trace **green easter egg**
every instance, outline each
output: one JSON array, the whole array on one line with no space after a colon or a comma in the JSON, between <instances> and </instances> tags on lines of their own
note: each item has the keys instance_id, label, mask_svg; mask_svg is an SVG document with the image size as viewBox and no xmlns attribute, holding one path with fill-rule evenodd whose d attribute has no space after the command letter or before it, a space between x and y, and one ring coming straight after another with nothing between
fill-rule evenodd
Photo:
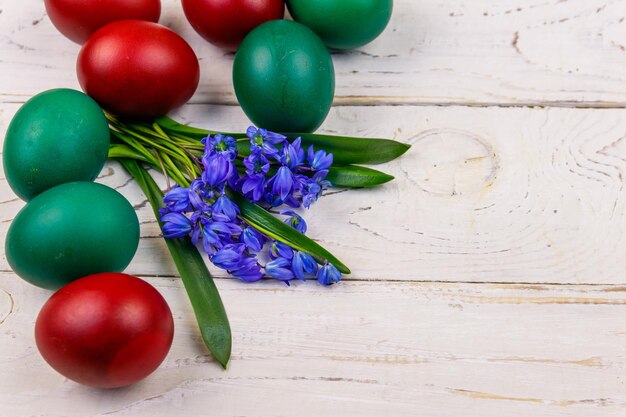
<instances>
[{"instance_id":1,"label":"green easter egg","mask_svg":"<svg viewBox=\"0 0 626 417\"><path fill-rule=\"evenodd\" d=\"M16 274L25 280L37 286L50 289L56 289L76 279L89 275L102 272L120 272L130 263L137 249L139 240L139 226L138 219L131 204L118 192L101 184L90 182L71 182L54 187L33 198L17 215L11 224L6 236L5 249L8 262Z\"/></svg>"},{"instance_id":2,"label":"green easter egg","mask_svg":"<svg viewBox=\"0 0 626 417\"><path fill-rule=\"evenodd\" d=\"M253 123L259 127L278 132L312 132L320 126L330 110L334 93L334 70L331 57L323 42L308 28L298 23L284 20L274 20L260 25L248 34L237 51L233 66L233 82L237 98L243 110Z\"/></svg>"},{"instance_id":3,"label":"green easter egg","mask_svg":"<svg viewBox=\"0 0 626 417\"><path fill-rule=\"evenodd\" d=\"M287 5L290 13L294 19L310 28L319 35L327 46L337 49L353 49L369 43L381 34L389 22L393 7L393 0L287 0Z\"/></svg>"},{"instance_id":4,"label":"green easter egg","mask_svg":"<svg viewBox=\"0 0 626 417\"><path fill-rule=\"evenodd\" d=\"M33 97L20 108L9 125L4 142L3 159L4 169L9 185L20 198L27 201L44 191L59 184L74 181L93 181L101 170L107 158L109 143L108 123L101 109L95 101L79 91L68 89L55 89L43 92Z\"/></svg>"}]
</instances>

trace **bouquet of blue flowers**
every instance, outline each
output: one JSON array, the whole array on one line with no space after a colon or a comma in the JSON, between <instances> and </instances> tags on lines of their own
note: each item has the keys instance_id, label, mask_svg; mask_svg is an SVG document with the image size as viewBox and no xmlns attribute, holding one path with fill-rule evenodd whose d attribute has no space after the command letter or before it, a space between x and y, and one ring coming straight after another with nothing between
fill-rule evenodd
<instances>
[{"instance_id":1,"label":"bouquet of blue flowers","mask_svg":"<svg viewBox=\"0 0 626 417\"><path fill-rule=\"evenodd\" d=\"M119 161L136 180L146 194L160 222L162 232L189 295L206 345L224 367L230 358L231 335L227 317L216 287L197 248L201 248L213 264L244 282L254 282L266 277L286 282L315 277L320 284L329 285L340 281L342 274L349 274L350 270L332 254L306 236L307 223L295 210L303 206L307 209L320 198L328 187L371 187L390 181L393 177L382 172L362 166L390 161L408 151L409 145L386 139L369 139L310 134L281 134L250 126L245 133L228 134L204 130L180 124L166 117L157 119L154 123L125 123L108 114L113 141L108 155ZM160 171L165 175L169 190L163 195L144 165ZM282 220L274 216L276 209L281 208Z\"/></svg>"},{"instance_id":2,"label":"bouquet of blue flowers","mask_svg":"<svg viewBox=\"0 0 626 417\"><path fill-rule=\"evenodd\" d=\"M205 137L200 141L205 147L201 160L203 173L191 182L189 187L176 186L165 195L160 213L164 238L178 238L190 236L194 246L200 243L213 264L243 281L253 282L267 276L286 282L296 278L302 280L315 275L320 283L326 285L339 281L341 275L337 268L326 261L320 269L312 255L295 249L284 243L266 236L242 219L239 208L227 195L226 188L239 192L251 202L271 207L287 206L297 208L303 205L307 208L316 201L331 183L326 178L334 156L310 146L305 154L300 137L290 143L284 135L250 127L246 134L250 141L251 153L241 161L245 170L240 177L235 162L238 156L237 143L233 137L220 134ZM303 218L291 210L284 210L280 213L287 216L286 222L301 233L306 233L306 224ZM269 261L263 265L259 261L259 254L267 242L269 246Z\"/></svg>"}]
</instances>

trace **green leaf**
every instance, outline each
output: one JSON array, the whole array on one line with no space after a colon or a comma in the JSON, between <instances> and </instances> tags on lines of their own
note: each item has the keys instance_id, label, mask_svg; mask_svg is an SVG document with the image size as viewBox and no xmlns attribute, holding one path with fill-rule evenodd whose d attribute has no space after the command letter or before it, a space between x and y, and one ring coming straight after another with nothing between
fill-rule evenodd
<instances>
[{"instance_id":1,"label":"green leaf","mask_svg":"<svg viewBox=\"0 0 626 417\"><path fill-rule=\"evenodd\" d=\"M270 213L256 204L250 202L244 197L237 193L229 192L229 197L239 206L242 217L252 226L264 234L272 238L287 244L293 248L309 254L316 258L320 262L326 260L331 263L341 272L345 274L351 274L351 270L346 266L327 250L306 236L300 233L275 217Z\"/></svg>"},{"instance_id":2,"label":"green leaf","mask_svg":"<svg viewBox=\"0 0 626 417\"><path fill-rule=\"evenodd\" d=\"M387 139L369 138L363 138L305 133L283 133L291 140L301 136L303 147L314 146L316 150L323 150L334 155L334 166L338 166L354 164L378 164L388 162L402 155L409 149L410 145ZM217 132L200 129L181 124L167 117L161 117L155 122L168 133L181 135L194 138L199 140L209 134L213 134ZM244 156L250 153L248 141L242 141L237 143L239 152ZM223 133L236 138L246 138L245 133Z\"/></svg>"},{"instance_id":3,"label":"green leaf","mask_svg":"<svg viewBox=\"0 0 626 417\"><path fill-rule=\"evenodd\" d=\"M179 239L165 239L165 241L183 282L196 316L204 342L217 361L225 368L230 360L232 341L232 337L229 322L217 288L200 254L188 237ZM158 220L159 216L158 210L162 205L163 194L148 172L139 165L135 160L125 159L117 159L137 182L148 198Z\"/></svg>"},{"instance_id":4,"label":"green leaf","mask_svg":"<svg viewBox=\"0 0 626 417\"><path fill-rule=\"evenodd\" d=\"M345 166L331 167L328 174L327 179L331 182L333 186L340 187L348 187L352 188L361 187L370 187L379 185L390 181L395 178L390 175L370 168L352 165Z\"/></svg>"},{"instance_id":5,"label":"green leaf","mask_svg":"<svg viewBox=\"0 0 626 417\"><path fill-rule=\"evenodd\" d=\"M337 166L355 164L378 164L388 162L404 154L410 147L410 145L387 139L362 138L338 136L311 134L304 133L300 134L288 134L289 138L300 136L302 140L303 147L314 146L316 150L323 150L329 153L332 153L334 157L333 166Z\"/></svg>"}]
</instances>

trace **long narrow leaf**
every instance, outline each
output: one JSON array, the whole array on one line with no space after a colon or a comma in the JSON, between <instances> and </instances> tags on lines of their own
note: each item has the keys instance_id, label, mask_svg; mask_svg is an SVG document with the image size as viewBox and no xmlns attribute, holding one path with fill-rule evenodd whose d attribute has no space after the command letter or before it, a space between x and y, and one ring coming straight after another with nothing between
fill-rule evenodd
<instances>
[{"instance_id":1,"label":"long narrow leaf","mask_svg":"<svg viewBox=\"0 0 626 417\"><path fill-rule=\"evenodd\" d=\"M324 135L303 133L294 135L288 134L290 138L300 136L302 140L303 147L313 145L316 150L321 149L334 155L334 165L365 164L379 164L391 161L405 153L410 147L410 145L387 139L364 138Z\"/></svg>"},{"instance_id":2,"label":"long narrow leaf","mask_svg":"<svg viewBox=\"0 0 626 417\"><path fill-rule=\"evenodd\" d=\"M232 340L231 331L227 316L217 288L204 262L197 249L191 242L189 238L165 239L166 243L183 282L196 316L204 342L217 361L226 369L231 354ZM137 182L148 198L158 220L159 217L158 210L162 203L163 194L150 175L135 160L127 159L117 159Z\"/></svg>"},{"instance_id":3,"label":"long narrow leaf","mask_svg":"<svg viewBox=\"0 0 626 417\"><path fill-rule=\"evenodd\" d=\"M312 240L281 221L264 209L255 204L250 202L244 197L237 193L230 192L229 196L239 207L243 218L251 225L262 233L272 238L287 244L293 248L309 254L313 256L319 261L327 260L331 263L341 272L347 274L351 273L350 269L328 251Z\"/></svg>"},{"instance_id":4,"label":"long narrow leaf","mask_svg":"<svg viewBox=\"0 0 626 417\"><path fill-rule=\"evenodd\" d=\"M387 139L350 137L305 133L285 133L291 140L301 136L303 146L313 145L317 150L321 149L334 154L334 166L356 164L378 164L388 162L402 155L409 149L410 145ZM168 132L199 139L215 132L197 128L181 124L167 117L161 117L155 121L161 127ZM238 142L238 150L243 155L250 154L248 141ZM235 138L243 138L246 134L240 133L225 133Z\"/></svg>"},{"instance_id":5,"label":"long narrow leaf","mask_svg":"<svg viewBox=\"0 0 626 417\"><path fill-rule=\"evenodd\" d=\"M379 185L390 181L395 178L390 175L370 168L352 165L345 166L331 167L328 174L327 179L331 182L333 186L340 187L356 188L359 187L370 187Z\"/></svg>"}]
</instances>

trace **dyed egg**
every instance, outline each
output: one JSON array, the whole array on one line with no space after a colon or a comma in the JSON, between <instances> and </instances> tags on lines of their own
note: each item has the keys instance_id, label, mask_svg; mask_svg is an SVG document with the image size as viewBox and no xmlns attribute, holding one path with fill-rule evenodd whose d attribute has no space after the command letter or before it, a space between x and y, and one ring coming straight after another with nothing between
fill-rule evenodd
<instances>
[{"instance_id":1,"label":"dyed egg","mask_svg":"<svg viewBox=\"0 0 626 417\"><path fill-rule=\"evenodd\" d=\"M4 169L8 183L14 192L25 201L50 188L63 183L75 181L93 181L101 170L107 158L110 139L107 121L101 109L95 101L79 91L68 89L54 89L38 94L25 103L18 111L9 125L4 142L3 159Z\"/></svg>"},{"instance_id":2,"label":"dyed egg","mask_svg":"<svg viewBox=\"0 0 626 417\"><path fill-rule=\"evenodd\" d=\"M198 59L190 45L178 34L165 26L150 22L138 20L121 20L109 24L97 30L83 46L78 56L76 68L78 80L84 92L93 98L105 109L117 115L132 118L146 118L150 119L164 115L173 109L186 103L193 95L198 85L200 74Z\"/></svg>"},{"instance_id":3,"label":"dyed egg","mask_svg":"<svg viewBox=\"0 0 626 417\"><path fill-rule=\"evenodd\" d=\"M185 16L193 28L206 40L222 48L235 51L241 42L250 31L260 24L270 20L282 19L284 15L285 5L283 0L182 0L182 5Z\"/></svg>"},{"instance_id":4,"label":"dyed egg","mask_svg":"<svg viewBox=\"0 0 626 417\"><path fill-rule=\"evenodd\" d=\"M44 0L45 9L52 23L63 35L77 43L82 44L98 29L109 23L120 20L135 19L158 22L161 10L161 0Z\"/></svg>"},{"instance_id":5,"label":"dyed egg","mask_svg":"<svg viewBox=\"0 0 626 417\"><path fill-rule=\"evenodd\" d=\"M283 20L277 20L264 23L249 33L240 46L236 54L233 66L233 82L237 98L243 110L253 123L260 127L279 132L312 132L320 126L330 110L334 93L334 71L331 57L323 42L309 29L299 23Z\"/></svg>"},{"instance_id":6,"label":"dyed egg","mask_svg":"<svg viewBox=\"0 0 626 417\"><path fill-rule=\"evenodd\" d=\"M56 289L78 278L101 272L120 272L130 263L138 247L139 235L139 226L138 219L133 208L125 198L115 190L100 184L91 182L71 182L49 189L31 200L17 215L11 224L6 237L5 247L8 263L16 274L33 285L50 289Z\"/></svg>"},{"instance_id":7,"label":"dyed egg","mask_svg":"<svg viewBox=\"0 0 626 417\"><path fill-rule=\"evenodd\" d=\"M293 19L307 26L320 36L327 46L337 49L353 49L364 45L370 42L383 32L391 17L394 0L287 0L287 5Z\"/></svg>"},{"instance_id":8,"label":"dyed egg","mask_svg":"<svg viewBox=\"0 0 626 417\"><path fill-rule=\"evenodd\" d=\"M79 279L58 290L44 305L37 318L35 328L35 341L41 355L57 371L68 378L80 383L101 388L115 388L129 385L143 379L156 369L166 356L173 340L174 324L171 312L165 300L156 289L143 280L129 275L117 273L101 273Z\"/></svg>"}]
</instances>

